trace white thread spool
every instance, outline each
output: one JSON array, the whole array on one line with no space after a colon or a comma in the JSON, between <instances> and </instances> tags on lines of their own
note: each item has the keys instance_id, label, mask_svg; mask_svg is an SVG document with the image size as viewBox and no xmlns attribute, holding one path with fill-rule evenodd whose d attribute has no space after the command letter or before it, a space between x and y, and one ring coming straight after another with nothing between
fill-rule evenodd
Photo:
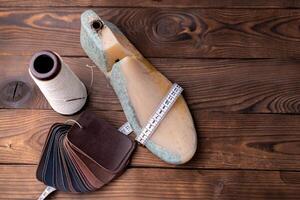
<instances>
[{"instance_id":1,"label":"white thread spool","mask_svg":"<svg viewBox=\"0 0 300 200\"><path fill-rule=\"evenodd\" d=\"M54 110L60 114L69 115L73 114L79 111L84 105L87 99L87 91L85 86L80 80L73 72L62 60L60 56L55 53L51 51L41 51L33 55L29 64L29 73L30 75L46 98L49 103Z\"/></svg>"}]
</instances>

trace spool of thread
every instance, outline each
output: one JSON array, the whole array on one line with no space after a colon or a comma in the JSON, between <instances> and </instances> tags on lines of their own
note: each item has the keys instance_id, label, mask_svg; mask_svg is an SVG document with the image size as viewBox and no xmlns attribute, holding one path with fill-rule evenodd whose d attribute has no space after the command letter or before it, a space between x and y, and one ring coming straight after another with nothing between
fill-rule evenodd
<instances>
[{"instance_id":1,"label":"spool of thread","mask_svg":"<svg viewBox=\"0 0 300 200\"><path fill-rule=\"evenodd\" d=\"M73 72L63 61L59 55L51 51L42 51L34 54L31 59L29 65L29 73L32 78L39 88L53 109L57 112L64 115L70 115L75 113L79 111L84 105L87 99L87 91L85 86L80 80Z\"/></svg>"}]
</instances>

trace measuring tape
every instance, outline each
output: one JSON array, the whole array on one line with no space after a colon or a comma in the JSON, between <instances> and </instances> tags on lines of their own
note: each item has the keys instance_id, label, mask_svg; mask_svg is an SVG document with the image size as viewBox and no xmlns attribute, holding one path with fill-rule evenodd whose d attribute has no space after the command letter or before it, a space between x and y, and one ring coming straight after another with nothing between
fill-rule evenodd
<instances>
[{"instance_id":1,"label":"measuring tape","mask_svg":"<svg viewBox=\"0 0 300 200\"><path fill-rule=\"evenodd\" d=\"M127 122L121 126L118 130L125 135L129 135L132 131L133 133L133 130L129 122Z\"/></svg>"},{"instance_id":2,"label":"measuring tape","mask_svg":"<svg viewBox=\"0 0 300 200\"><path fill-rule=\"evenodd\" d=\"M139 142L140 144L144 145L154 132L157 128L163 119L174 104L180 95L183 90L179 85L175 83L172 86L168 92L168 94L164 97L155 113L153 114L144 128L142 129L141 134L138 135L135 140ZM119 131L126 135L129 135L133 130L129 122L124 123L119 129Z\"/></svg>"},{"instance_id":3,"label":"measuring tape","mask_svg":"<svg viewBox=\"0 0 300 200\"><path fill-rule=\"evenodd\" d=\"M50 194L55 191L56 191L56 189L50 186L47 186L43 192L38 199L39 200L43 200Z\"/></svg>"},{"instance_id":4,"label":"measuring tape","mask_svg":"<svg viewBox=\"0 0 300 200\"><path fill-rule=\"evenodd\" d=\"M140 144L144 145L154 132L157 128L163 119L174 104L180 95L183 90L178 84L174 83L170 89L168 93L161 102L156 111L151 117L146 125L142 130L140 134L136 137L136 139Z\"/></svg>"}]
</instances>

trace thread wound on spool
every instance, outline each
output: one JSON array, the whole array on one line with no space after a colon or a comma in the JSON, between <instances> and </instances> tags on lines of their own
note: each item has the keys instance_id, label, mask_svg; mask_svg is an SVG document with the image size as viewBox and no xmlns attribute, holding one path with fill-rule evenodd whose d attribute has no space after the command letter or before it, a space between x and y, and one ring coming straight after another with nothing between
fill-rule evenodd
<instances>
[{"instance_id":1,"label":"thread wound on spool","mask_svg":"<svg viewBox=\"0 0 300 200\"><path fill-rule=\"evenodd\" d=\"M40 51L42 52L35 53L32 57L29 64L29 74L40 89L53 109L57 112L61 114L70 115L75 113L79 111L84 105L87 99L87 91L85 86L80 80L72 71L62 60L59 55L53 52L49 51Z\"/></svg>"}]
</instances>

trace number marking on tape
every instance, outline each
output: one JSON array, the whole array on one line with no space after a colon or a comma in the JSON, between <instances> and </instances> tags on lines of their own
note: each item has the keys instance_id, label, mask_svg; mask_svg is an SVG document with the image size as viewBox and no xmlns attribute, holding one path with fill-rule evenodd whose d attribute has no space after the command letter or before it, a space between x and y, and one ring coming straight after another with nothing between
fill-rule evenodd
<instances>
[{"instance_id":1,"label":"number marking on tape","mask_svg":"<svg viewBox=\"0 0 300 200\"><path fill-rule=\"evenodd\" d=\"M139 134L136 138L136 140L140 143L144 145L154 132L157 128L163 119L174 104L180 95L183 90L177 83L173 84L168 93L161 102L156 111L152 116L146 125L142 130L141 134Z\"/></svg>"}]
</instances>

